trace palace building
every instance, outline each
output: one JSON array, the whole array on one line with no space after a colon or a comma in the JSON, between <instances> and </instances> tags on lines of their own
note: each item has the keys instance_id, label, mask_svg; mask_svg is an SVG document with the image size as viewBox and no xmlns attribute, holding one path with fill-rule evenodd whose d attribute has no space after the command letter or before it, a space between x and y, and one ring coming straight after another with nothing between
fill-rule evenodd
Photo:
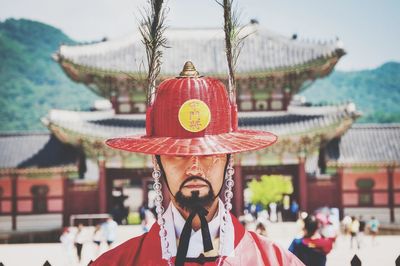
<instances>
[{"instance_id":1,"label":"palace building","mask_svg":"<svg viewBox=\"0 0 400 266\"><path fill-rule=\"evenodd\" d=\"M295 188L290 200L298 201L301 209L311 211L321 206L338 207L342 213L350 214L362 212L366 215L373 213L383 221L400 221L400 170L399 125L352 125L360 114L352 103L330 106L313 106L305 103L303 98L296 95L304 90L316 80L329 75L345 52L338 38L326 42L302 40L295 35L288 37L263 29L257 24L251 24L242 31L247 35L239 58L237 71L237 102L239 110L239 127L245 129L260 129L274 132L280 138L276 144L264 150L235 156L234 214L241 215L244 208L244 190L250 180L259 179L262 175L275 174L289 176ZM84 45L68 46L62 45L54 57L68 76L109 101L100 102L90 111L51 110L42 120L51 133L47 138L75 151L72 174L64 169L45 176L46 180L58 179L63 188L61 194L51 194L53 186L45 181L41 183L32 177L30 195L20 194L18 182L28 177L20 173L0 171L0 207L1 216L35 214L33 186L40 184L48 187L44 196L47 201L47 211L64 214L59 223L68 224L70 214L83 213L112 213L122 206L134 211L143 203L151 204L152 186L151 170L152 164L150 156L109 149L103 140L112 137L145 133L145 112L146 107L144 59L145 51L139 34L125 38ZM160 80L178 75L184 62L191 59L201 75L213 76L227 84L223 29L167 29L166 36L168 43L163 58ZM38 171L49 166L26 166L24 171ZM21 166L14 163L7 167L18 170ZM21 207L24 200L31 208ZM56 199L58 208L50 207Z\"/></svg>"}]
</instances>

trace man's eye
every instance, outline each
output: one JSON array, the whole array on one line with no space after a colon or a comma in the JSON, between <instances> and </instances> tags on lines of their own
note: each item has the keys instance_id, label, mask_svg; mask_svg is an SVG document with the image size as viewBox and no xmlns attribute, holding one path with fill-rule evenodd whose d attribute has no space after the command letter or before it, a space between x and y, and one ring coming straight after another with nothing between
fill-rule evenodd
<instances>
[{"instance_id":1,"label":"man's eye","mask_svg":"<svg viewBox=\"0 0 400 266\"><path fill-rule=\"evenodd\" d=\"M170 159L174 161L181 161L185 159L185 156L171 156L171 158Z\"/></svg>"}]
</instances>

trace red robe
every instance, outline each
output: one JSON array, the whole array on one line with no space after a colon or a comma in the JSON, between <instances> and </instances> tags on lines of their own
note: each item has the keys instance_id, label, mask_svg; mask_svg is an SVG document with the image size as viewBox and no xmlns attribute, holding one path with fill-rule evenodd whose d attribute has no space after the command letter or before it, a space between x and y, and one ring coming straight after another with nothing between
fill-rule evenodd
<instances>
[{"instance_id":1,"label":"red robe","mask_svg":"<svg viewBox=\"0 0 400 266\"><path fill-rule=\"evenodd\" d=\"M235 257L224 257L222 265L245 265L256 266L260 265L273 266L285 265L303 266L304 264L294 255L289 251L278 246L267 239L254 233L247 232L234 215L231 215L234 228L235 228L235 238L234 242L235 252ZM162 258L161 243L159 235L159 226L156 222L149 232L129 240L102 255L89 266L114 266L137 265L144 266L167 265L167 261ZM216 262L205 262L206 266L216 265ZM185 263L185 266L199 265L198 263ZM174 263L175 257L171 259Z\"/></svg>"}]
</instances>

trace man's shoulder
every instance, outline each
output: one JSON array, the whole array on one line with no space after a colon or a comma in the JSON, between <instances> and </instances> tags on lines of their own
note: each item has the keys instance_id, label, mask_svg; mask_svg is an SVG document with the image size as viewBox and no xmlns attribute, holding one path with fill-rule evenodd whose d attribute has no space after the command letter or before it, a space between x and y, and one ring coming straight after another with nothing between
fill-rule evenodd
<instances>
[{"instance_id":1,"label":"man's shoulder","mask_svg":"<svg viewBox=\"0 0 400 266\"><path fill-rule=\"evenodd\" d=\"M264 253L265 257L264 260L268 260L273 261L278 265L304 265L294 254L287 249L282 247L274 242L270 240L266 237L260 235L253 232L250 233L256 243L261 253Z\"/></svg>"},{"instance_id":2,"label":"man's shoulder","mask_svg":"<svg viewBox=\"0 0 400 266\"><path fill-rule=\"evenodd\" d=\"M91 264L91 266L104 265L126 265L133 260L137 252L140 248L143 241L147 234L145 233L141 235L130 239L126 241L112 249L104 253Z\"/></svg>"}]
</instances>

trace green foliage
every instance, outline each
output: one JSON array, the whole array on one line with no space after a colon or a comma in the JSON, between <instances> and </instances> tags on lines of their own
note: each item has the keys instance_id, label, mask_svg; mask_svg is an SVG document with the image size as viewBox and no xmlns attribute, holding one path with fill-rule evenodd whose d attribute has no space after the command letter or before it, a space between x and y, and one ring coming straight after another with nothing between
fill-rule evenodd
<instances>
[{"instance_id":1,"label":"green foliage","mask_svg":"<svg viewBox=\"0 0 400 266\"><path fill-rule=\"evenodd\" d=\"M370 70L350 72L342 72L336 71L326 78L317 81L301 94L306 97L307 101L315 104L322 103L336 103L350 101L354 102L363 115L357 122L378 123L400 122L400 63L393 62L389 62L376 69Z\"/></svg>"},{"instance_id":2,"label":"green foliage","mask_svg":"<svg viewBox=\"0 0 400 266\"><path fill-rule=\"evenodd\" d=\"M62 43L73 44L75 43L59 30L50 26L41 23L23 19L18 20L8 19L0 24L0 131L35 131L47 130L40 122L40 118L46 115L50 109L54 108L76 110L88 109L97 97L84 86L72 82L63 72L59 66L51 57Z\"/></svg>"},{"instance_id":3,"label":"green foliage","mask_svg":"<svg viewBox=\"0 0 400 266\"><path fill-rule=\"evenodd\" d=\"M130 212L127 218L127 221L129 225L137 225L141 223L140 214L137 212Z\"/></svg>"},{"instance_id":4,"label":"green foliage","mask_svg":"<svg viewBox=\"0 0 400 266\"><path fill-rule=\"evenodd\" d=\"M261 204L266 208L270 203L274 202L278 202L282 200L284 194L293 194L293 186L290 177L286 176L278 175L262 175L260 181L252 180L248 185L251 192L251 204Z\"/></svg>"}]
</instances>

